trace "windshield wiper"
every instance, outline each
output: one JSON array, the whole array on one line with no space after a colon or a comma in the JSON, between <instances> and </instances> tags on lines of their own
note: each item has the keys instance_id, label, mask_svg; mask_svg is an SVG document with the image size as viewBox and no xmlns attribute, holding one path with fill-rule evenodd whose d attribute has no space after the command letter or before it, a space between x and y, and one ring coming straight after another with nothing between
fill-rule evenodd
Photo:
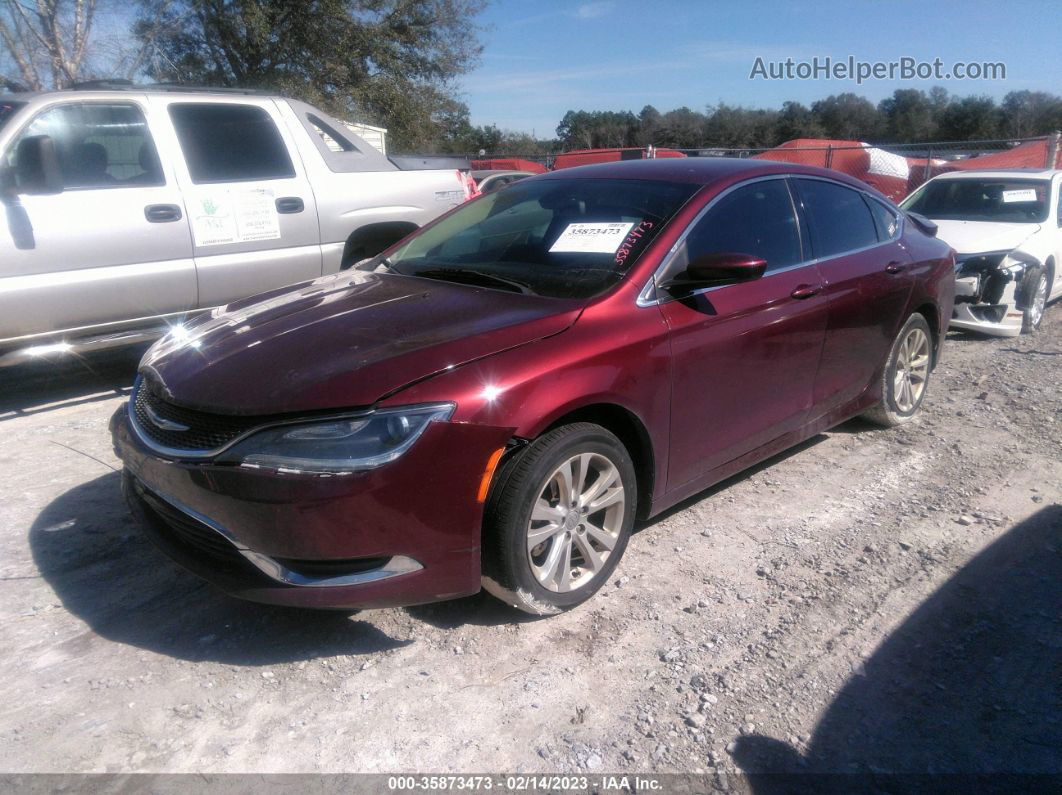
<instances>
[{"instance_id":1,"label":"windshield wiper","mask_svg":"<svg viewBox=\"0 0 1062 795\"><path fill-rule=\"evenodd\" d=\"M494 287L524 294L533 294L528 284L480 271L455 268L430 268L424 270L414 271L408 275L472 285L480 285L490 287Z\"/></svg>"}]
</instances>

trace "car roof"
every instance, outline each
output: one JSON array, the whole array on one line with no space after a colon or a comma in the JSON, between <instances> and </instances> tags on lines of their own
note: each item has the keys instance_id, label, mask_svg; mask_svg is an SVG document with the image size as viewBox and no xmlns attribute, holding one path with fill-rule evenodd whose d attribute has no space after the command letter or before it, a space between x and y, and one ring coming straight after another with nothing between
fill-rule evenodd
<instances>
[{"instance_id":1,"label":"car roof","mask_svg":"<svg viewBox=\"0 0 1062 795\"><path fill-rule=\"evenodd\" d=\"M871 186L840 172L823 168L770 160L718 157L698 157L694 158L665 158L621 161L560 169L538 176L533 179L581 178L624 179L640 179L706 185L721 181L784 174L791 174L823 177L878 194Z\"/></svg>"},{"instance_id":2,"label":"car roof","mask_svg":"<svg viewBox=\"0 0 1062 795\"><path fill-rule=\"evenodd\" d=\"M978 177L999 178L1008 178L1021 177L1047 179L1062 174L1062 170L1057 170L1029 167L1025 168L971 170L961 170L938 175L934 180L972 178Z\"/></svg>"}]
</instances>

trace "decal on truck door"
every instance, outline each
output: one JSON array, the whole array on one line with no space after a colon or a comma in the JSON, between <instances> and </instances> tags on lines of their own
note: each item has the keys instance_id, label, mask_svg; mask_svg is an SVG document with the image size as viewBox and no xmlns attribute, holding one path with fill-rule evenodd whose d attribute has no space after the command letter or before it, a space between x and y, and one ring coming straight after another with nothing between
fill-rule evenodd
<instances>
[{"instance_id":1,"label":"decal on truck door","mask_svg":"<svg viewBox=\"0 0 1062 795\"><path fill-rule=\"evenodd\" d=\"M198 247L274 239L280 238L279 218L275 205L274 191L270 189L247 189L237 190L215 189L198 192L190 201L190 215L195 244Z\"/></svg>"}]
</instances>

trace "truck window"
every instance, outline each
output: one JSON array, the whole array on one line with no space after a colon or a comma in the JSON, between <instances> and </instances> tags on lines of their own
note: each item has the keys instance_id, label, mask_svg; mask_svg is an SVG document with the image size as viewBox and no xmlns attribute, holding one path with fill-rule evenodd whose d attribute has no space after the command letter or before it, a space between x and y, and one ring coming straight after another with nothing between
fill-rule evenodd
<instances>
[{"instance_id":1,"label":"truck window","mask_svg":"<svg viewBox=\"0 0 1062 795\"><path fill-rule=\"evenodd\" d=\"M138 186L165 185L165 178L146 120L138 107L131 104L103 103L71 103L53 107L35 118L21 133L18 140L27 137L47 135L53 139L57 152L65 190L96 189ZM18 141L10 148L9 163L16 165Z\"/></svg>"},{"instance_id":2,"label":"truck window","mask_svg":"<svg viewBox=\"0 0 1062 795\"><path fill-rule=\"evenodd\" d=\"M276 126L265 110L254 105L210 103L173 103L169 110L193 182L197 184L293 178L295 173L289 154Z\"/></svg>"},{"instance_id":3,"label":"truck window","mask_svg":"<svg viewBox=\"0 0 1062 795\"><path fill-rule=\"evenodd\" d=\"M360 151L356 146L333 128L315 115L308 114L307 118L314 130L322 139L330 150L334 152L341 152Z\"/></svg>"}]
</instances>

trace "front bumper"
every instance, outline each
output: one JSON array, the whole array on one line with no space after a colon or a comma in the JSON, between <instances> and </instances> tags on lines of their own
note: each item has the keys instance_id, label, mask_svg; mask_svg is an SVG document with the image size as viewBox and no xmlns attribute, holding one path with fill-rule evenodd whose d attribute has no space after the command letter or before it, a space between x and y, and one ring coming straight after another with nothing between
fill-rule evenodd
<instances>
[{"instance_id":1,"label":"front bumper","mask_svg":"<svg viewBox=\"0 0 1062 795\"><path fill-rule=\"evenodd\" d=\"M956 303L949 328L973 331L996 336L1007 337L1020 336L1022 328L1022 312L1016 309L1013 304L995 305L982 305L967 303ZM994 317L999 317L998 322Z\"/></svg>"},{"instance_id":2,"label":"front bumper","mask_svg":"<svg viewBox=\"0 0 1062 795\"><path fill-rule=\"evenodd\" d=\"M473 594L480 589L480 539L483 507L476 498L489 457L510 438L512 429L445 422L432 423L403 458L374 470L342 476L279 473L233 466L165 459L146 448L131 427L126 404L112 418L111 427L115 450L124 463L123 490L132 511L157 546L182 566L234 596L269 603L308 607L346 609L385 607L437 601Z\"/></svg>"},{"instance_id":3,"label":"front bumper","mask_svg":"<svg viewBox=\"0 0 1062 795\"><path fill-rule=\"evenodd\" d=\"M994 336L1013 337L1021 334L1023 313L1016 305L1014 282L1008 283L999 297L998 304L978 303L976 298L979 288L976 276L958 275L956 279L956 299L950 324L951 328L978 332Z\"/></svg>"}]
</instances>

